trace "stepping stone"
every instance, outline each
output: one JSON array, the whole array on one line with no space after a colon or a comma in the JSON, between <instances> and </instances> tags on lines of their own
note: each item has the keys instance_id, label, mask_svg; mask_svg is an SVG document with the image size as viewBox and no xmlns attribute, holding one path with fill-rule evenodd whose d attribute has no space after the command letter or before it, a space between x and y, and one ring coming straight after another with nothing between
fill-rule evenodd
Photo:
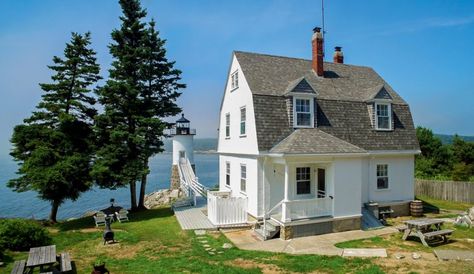
<instances>
[{"instance_id":1,"label":"stepping stone","mask_svg":"<svg viewBox=\"0 0 474 274\"><path fill-rule=\"evenodd\" d=\"M233 245L229 243L224 243L222 247L222 248L227 249L229 249L233 247Z\"/></svg>"},{"instance_id":2,"label":"stepping stone","mask_svg":"<svg viewBox=\"0 0 474 274\"><path fill-rule=\"evenodd\" d=\"M412 254L412 258L415 260L417 260L421 258L422 257L421 254L415 252L413 253Z\"/></svg>"},{"instance_id":3,"label":"stepping stone","mask_svg":"<svg viewBox=\"0 0 474 274\"><path fill-rule=\"evenodd\" d=\"M397 254L396 253L395 258L399 260L405 258L405 255L401 254Z\"/></svg>"},{"instance_id":4,"label":"stepping stone","mask_svg":"<svg viewBox=\"0 0 474 274\"><path fill-rule=\"evenodd\" d=\"M434 252L436 256L440 261L445 260L453 260L470 261L474 261L474 251L460 250L439 250L435 249Z\"/></svg>"},{"instance_id":5,"label":"stepping stone","mask_svg":"<svg viewBox=\"0 0 474 274\"><path fill-rule=\"evenodd\" d=\"M209 247L204 249L207 251L212 251L213 249Z\"/></svg>"},{"instance_id":6,"label":"stepping stone","mask_svg":"<svg viewBox=\"0 0 474 274\"><path fill-rule=\"evenodd\" d=\"M205 235L206 233L206 231L204 230L194 230L195 235L202 236L200 235Z\"/></svg>"},{"instance_id":7,"label":"stepping stone","mask_svg":"<svg viewBox=\"0 0 474 274\"><path fill-rule=\"evenodd\" d=\"M204 243L203 247L207 248L211 246L209 244L205 244Z\"/></svg>"},{"instance_id":8,"label":"stepping stone","mask_svg":"<svg viewBox=\"0 0 474 274\"><path fill-rule=\"evenodd\" d=\"M210 256L211 255L215 255L215 252L208 252Z\"/></svg>"},{"instance_id":9,"label":"stepping stone","mask_svg":"<svg viewBox=\"0 0 474 274\"><path fill-rule=\"evenodd\" d=\"M368 248L347 248L343 250L343 252L342 256L345 257L387 257L386 249Z\"/></svg>"},{"instance_id":10,"label":"stepping stone","mask_svg":"<svg viewBox=\"0 0 474 274\"><path fill-rule=\"evenodd\" d=\"M202 243L204 244L209 242L207 240L203 240L199 242Z\"/></svg>"},{"instance_id":11,"label":"stepping stone","mask_svg":"<svg viewBox=\"0 0 474 274\"><path fill-rule=\"evenodd\" d=\"M221 251L216 252L219 254L223 254L225 252Z\"/></svg>"}]
</instances>

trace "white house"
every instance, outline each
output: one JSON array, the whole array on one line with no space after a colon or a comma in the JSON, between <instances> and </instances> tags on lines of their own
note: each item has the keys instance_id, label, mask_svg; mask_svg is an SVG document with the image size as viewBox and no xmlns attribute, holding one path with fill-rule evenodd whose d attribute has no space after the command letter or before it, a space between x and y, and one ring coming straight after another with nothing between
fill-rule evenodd
<instances>
[{"instance_id":1,"label":"white house","mask_svg":"<svg viewBox=\"0 0 474 274\"><path fill-rule=\"evenodd\" d=\"M323 62L323 38L319 28L315 28L312 38L312 60L275 56L237 51L233 53L221 107L218 144L219 164L219 191L229 191L231 197L247 197L247 212L250 217L267 222L261 231L268 237L273 236L276 227L280 227L280 237L287 238L356 229L360 228L362 207L370 201L378 208L394 215L408 214L408 204L414 197L414 155L420 152L409 106L372 68L344 64L341 48L337 46L333 62Z\"/></svg>"}]
</instances>

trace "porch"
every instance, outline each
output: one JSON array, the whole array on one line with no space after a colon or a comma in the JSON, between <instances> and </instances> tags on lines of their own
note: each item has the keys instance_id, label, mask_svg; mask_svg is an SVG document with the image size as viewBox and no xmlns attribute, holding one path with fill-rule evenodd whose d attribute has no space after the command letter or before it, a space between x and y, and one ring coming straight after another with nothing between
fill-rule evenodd
<instances>
[{"instance_id":1,"label":"porch","mask_svg":"<svg viewBox=\"0 0 474 274\"><path fill-rule=\"evenodd\" d=\"M265 199L264 204L264 220L270 218L284 225L295 221L325 217L325 218L334 216L333 190L334 192L332 171L333 171L332 162L324 159L317 159L312 158L306 159L301 158L297 159L291 159L277 158L263 164L266 166L263 176L264 180L264 188L263 190Z\"/></svg>"}]
</instances>

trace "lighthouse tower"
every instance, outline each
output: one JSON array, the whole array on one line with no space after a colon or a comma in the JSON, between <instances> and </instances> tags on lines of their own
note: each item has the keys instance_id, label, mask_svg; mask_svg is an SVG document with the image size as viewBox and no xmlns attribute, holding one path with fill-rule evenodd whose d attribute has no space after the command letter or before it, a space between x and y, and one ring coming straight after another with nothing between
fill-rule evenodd
<instances>
[{"instance_id":1,"label":"lighthouse tower","mask_svg":"<svg viewBox=\"0 0 474 274\"><path fill-rule=\"evenodd\" d=\"M182 113L182 117L175 122L174 128L172 128L170 132L172 137L172 146L173 152L172 167L170 187L172 189L177 189L180 185L178 165L179 165L180 161L185 161L188 159L194 171L195 170L194 159L194 145L193 143L196 130L190 128L190 121L184 117Z\"/></svg>"}]
</instances>

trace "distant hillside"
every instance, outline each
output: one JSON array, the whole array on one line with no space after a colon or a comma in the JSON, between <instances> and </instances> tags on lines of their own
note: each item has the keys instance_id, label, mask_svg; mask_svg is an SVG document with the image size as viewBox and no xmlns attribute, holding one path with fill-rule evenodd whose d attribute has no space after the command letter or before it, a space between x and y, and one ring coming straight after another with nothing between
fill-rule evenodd
<instances>
[{"instance_id":1,"label":"distant hillside","mask_svg":"<svg viewBox=\"0 0 474 274\"><path fill-rule=\"evenodd\" d=\"M217 139L215 138L196 138L198 139L194 139L194 150L197 152L212 152L217 150ZM172 140L167 138L164 142L164 147L166 152L172 152Z\"/></svg>"},{"instance_id":2,"label":"distant hillside","mask_svg":"<svg viewBox=\"0 0 474 274\"><path fill-rule=\"evenodd\" d=\"M436 137L440 138L443 144L451 144L453 140L454 136L454 135L439 134L435 134ZM470 142L474 142L474 136L458 136L460 137L464 140Z\"/></svg>"}]
</instances>

